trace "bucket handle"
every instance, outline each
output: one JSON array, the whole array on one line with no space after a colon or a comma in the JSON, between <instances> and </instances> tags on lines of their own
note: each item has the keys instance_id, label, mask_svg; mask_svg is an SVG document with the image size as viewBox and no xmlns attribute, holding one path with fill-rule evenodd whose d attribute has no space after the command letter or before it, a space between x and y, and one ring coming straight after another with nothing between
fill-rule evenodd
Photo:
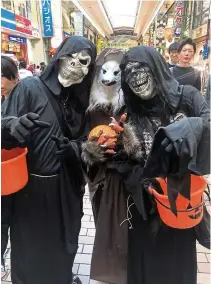
<instances>
[{"instance_id":1,"label":"bucket handle","mask_svg":"<svg viewBox=\"0 0 211 284\"><path fill-rule=\"evenodd\" d=\"M209 203L211 203L210 194L210 188L208 184L207 185L207 192L205 189L204 193L207 195Z\"/></svg>"},{"instance_id":2,"label":"bucket handle","mask_svg":"<svg viewBox=\"0 0 211 284\"><path fill-rule=\"evenodd\" d=\"M177 210L177 212L190 212L194 210L198 209L198 208L203 206L204 202L202 201L201 203L193 208L188 209L184 210ZM167 209L171 211L172 211L171 208L170 208L164 204L158 199L156 199L158 198L154 196L154 197L159 204L160 204Z\"/></svg>"}]
</instances>

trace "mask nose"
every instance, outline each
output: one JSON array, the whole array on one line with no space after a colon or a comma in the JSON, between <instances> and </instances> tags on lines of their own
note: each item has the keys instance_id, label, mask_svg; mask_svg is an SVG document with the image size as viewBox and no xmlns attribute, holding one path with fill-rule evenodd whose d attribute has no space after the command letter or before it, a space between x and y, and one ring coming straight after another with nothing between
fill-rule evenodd
<instances>
[{"instance_id":1,"label":"mask nose","mask_svg":"<svg viewBox=\"0 0 211 284\"><path fill-rule=\"evenodd\" d=\"M102 80L102 83L105 84L105 85L110 83L110 81L108 80Z\"/></svg>"},{"instance_id":2,"label":"mask nose","mask_svg":"<svg viewBox=\"0 0 211 284\"><path fill-rule=\"evenodd\" d=\"M75 62L71 62L70 64L71 66L75 66Z\"/></svg>"}]
</instances>

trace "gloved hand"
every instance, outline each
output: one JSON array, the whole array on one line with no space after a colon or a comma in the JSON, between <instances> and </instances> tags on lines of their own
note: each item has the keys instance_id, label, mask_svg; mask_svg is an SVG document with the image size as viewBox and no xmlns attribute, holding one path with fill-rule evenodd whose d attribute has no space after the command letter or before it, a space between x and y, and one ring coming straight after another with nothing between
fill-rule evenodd
<instances>
[{"instance_id":1,"label":"gloved hand","mask_svg":"<svg viewBox=\"0 0 211 284\"><path fill-rule=\"evenodd\" d=\"M182 143L183 143L183 139L179 139L174 142L172 142L167 138L163 138L165 139L161 142L161 146L162 146L164 152L161 158L162 160L163 158L162 164L163 170L164 168L165 173L172 174L173 174L177 173L179 169L179 165L181 157L180 158L181 153Z\"/></svg>"},{"instance_id":2,"label":"gloved hand","mask_svg":"<svg viewBox=\"0 0 211 284\"><path fill-rule=\"evenodd\" d=\"M30 113L24 115L18 118L14 119L10 121L11 125L10 126L10 134L18 140L18 142L23 143L25 143L28 136L30 136L30 131L35 128L38 127L42 128L46 128L50 127L50 124L46 122L41 121L37 120L39 119L39 115L35 113L30 112Z\"/></svg>"},{"instance_id":3,"label":"gloved hand","mask_svg":"<svg viewBox=\"0 0 211 284\"><path fill-rule=\"evenodd\" d=\"M103 163L108 159L110 155L113 155L117 153L114 150L116 146L116 142L109 142L108 139L111 138L116 138L116 134L115 136L107 135L103 134L103 131L100 131L97 135L92 137L91 140L88 141L82 144L82 158L86 165L92 165L95 163Z\"/></svg>"},{"instance_id":4,"label":"gloved hand","mask_svg":"<svg viewBox=\"0 0 211 284\"><path fill-rule=\"evenodd\" d=\"M77 146L66 137L60 138L54 135L52 135L51 139L56 142L57 147L58 149L58 151L56 151L56 155L61 157L68 158L72 157L76 157Z\"/></svg>"},{"instance_id":5,"label":"gloved hand","mask_svg":"<svg viewBox=\"0 0 211 284\"><path fill-rule=\"evenodd\" d=\"M118 136L118 141L117 146L122 145L124 150L127 154L130 159L140 162L143 161L144 152L143 151L141 142L138 138L134 127L131 123L125 123L127 115L128 114L123 114L120 119L119 123L113 118L112 117L112 122L108 125L114 130L115 130Z\"/></svg>"}]
</instances>

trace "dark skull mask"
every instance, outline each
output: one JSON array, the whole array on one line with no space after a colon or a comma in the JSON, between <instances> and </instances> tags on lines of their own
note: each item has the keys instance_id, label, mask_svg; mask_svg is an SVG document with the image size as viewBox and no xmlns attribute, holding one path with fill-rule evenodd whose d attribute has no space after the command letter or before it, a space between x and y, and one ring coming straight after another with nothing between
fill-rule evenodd
<instances>
[{"instance_id":1,"label":"dark skull mask","mask_svg":"<svg viewBox=\"0 0 211 284\"><path fill-rule=\"evenodd\" d=\"M58 79L61 84L64 87L68 87L74 84L76 84L81 83L84 78L88 73L89 69L89 66L91 62L91 58L87 51L86 50L82 50L81 52L75 53L70 56L63 56L58 60L60 60L59 65Z\"/></svg>"},{"instance_id":2,"label":"dark skull mask","mask_svg":"<svg viewBox=\"0 0 211 284\"><path fill-rule=\"evenodd\" d=\"M154 78L152 73L149 67L138 62L128 62L125 69L125 76L126 82L129 86L133 93L138 96L142 99L144 100L148 100L152 98L156 95L156 86Z\"/></svg>"}]
</instances>

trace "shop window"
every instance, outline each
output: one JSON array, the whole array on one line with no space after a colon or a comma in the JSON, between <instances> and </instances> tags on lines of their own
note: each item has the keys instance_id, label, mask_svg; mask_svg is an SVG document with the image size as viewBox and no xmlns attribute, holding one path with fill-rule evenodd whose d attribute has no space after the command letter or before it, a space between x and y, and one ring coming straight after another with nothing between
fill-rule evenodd
<instances>
[{"instance_id":1,"label":"shop window","mask_svg":"<svg viewBox=\"0 0 211 284\"><path fill-rule=\"evenodd\" d=\"M201 26L202 18L203 2L201 1L195 1L194 4L194 12L193 25L193 29L195 29L200 26Z\"/></svg>"},{"instance_id":2,"label":"shop window","mask_svg":"<svg viewBox=\"0 0 211 284\"><path fill-rule=\"evenodd\" d=\"M25 18L27 17L26 12L26 1L24 0L25 1L21 0L16 1L18 0L14 1L15 9L15 14L16 14Z\"/></svg>"},{"instance_id":3,"label":"shop window","mask_svg":"<svg viewBox=\"0 0 211 284\"><path fill-rule=\"evenodd\" d=\"M2 8L4 8L8 10L12 11L12 1L10 0L5 0L7 1L2 0Z\"/></svg>"},{"instance_id":4,"label":"shop window","mask_svg":"<svg viewBox=\"0 0 211 284\"><path fill-rule=\"evenodd\" d=\"M26 17L27 19L31 19L31 1L30 0L26 0Z\"/></svg>"},{"instance_id":5,"label":"shop window","mask_svg":"<svg viewBox=\"0 0 211 284\"><path fill-rule=\"evenodd\" d=\"M194 12L193 25L193 29L195 29L202 25L207 23L208 21L209 13L209 9L210 1L204 0L206 1L195 1L194 4Z\"/></svg>"}]
</instances>

